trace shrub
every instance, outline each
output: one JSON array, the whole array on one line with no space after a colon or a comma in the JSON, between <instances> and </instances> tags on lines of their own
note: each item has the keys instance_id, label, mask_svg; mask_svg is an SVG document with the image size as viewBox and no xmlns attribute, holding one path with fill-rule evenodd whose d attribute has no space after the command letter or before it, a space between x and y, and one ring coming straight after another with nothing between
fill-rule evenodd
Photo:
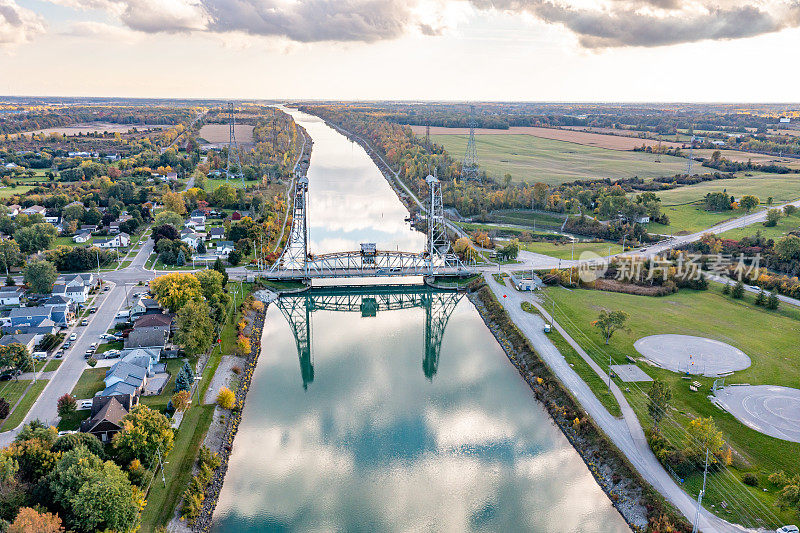
<instances>
[{"instance_id":1,"label":"shrub","mask_svg":"<svg viewBox=\"0 0 800 533\"><path fill-rule=\"evenodd\" d=\"M744 287L743 283L740 281L736 283L736 284L731 290L731 294L732 298L737 299L741 299L744 295Z\"/></svg>"},{"instance_id":2,"label":"shrub","mask_svg":"<svg viewBox=\"0 0 800 533\"><path fill-rule=\"evenodd\" d=\"M93 368L96 366L98 361L97 360L95 357L90 357L87 362L88 365Z\"/></svg>"},{"instance_id":3,"label":"shrub","mask_svg":"<svg viewBox=\"0 0 800 533\"><path fill-rule=\"evenodd\" d=\"M756 487L758 486L758 479L756 475L752 473L745 473L742 480L744 484L749 486Z\"/></svg>"},{"instance_id":4,"label":"shrub","mask_svg":"<svg viewBox=\"0 0 800 533\"><path fill-rule=\"evenodd\" d=\"M193 477L183 495L183 502L181 508L181 515L191 526L201 511L206 489L212 478L213 472L220 464L220 460L217 454L212 452L205 446L200 449L198 460L198 473Z\"/></svg>"},{"instance_id":5,"label":"shrub","mask_svg":"<svg viewBox=\"0 0 800 533\"><path fill-rule=\"evenodd\" d=\"M235 404L235 394L231 390L226 387L222 387L219 392L216 400L218 405L224 409L232 409Z\"/></svg>"},{"instance_id":6,"label":"shrub","mask_svg":"<svg viewBox=\"0 0 800 533\"><path fill-rule=\"evenodd\" d=\"M246 337L239 335L237 342L237 350L238 354L242 356L248 356L251 352L251 345L250 340Z\"/></svg>"},{"instance_id":7,"label":"shrub","mask_svg":"<svg viewBox=\"0 0 800 533\"><path fill-rule=\"evenodd\" d=\"M5 419L9 414L10 410L10 406L8 402L5 398L0 398L0 419Z\"/></svg>"},{"instance_id":8,"label":"shrub","mask_svg":"<svg viewBox=\"0 0 800 533\"><path fill-rule=\"evenodd\" d=\"M240 366L236 365L233 365L231 369L234 374L238 375L241 373L242 369Z\"/></svg>"}]
</instances>

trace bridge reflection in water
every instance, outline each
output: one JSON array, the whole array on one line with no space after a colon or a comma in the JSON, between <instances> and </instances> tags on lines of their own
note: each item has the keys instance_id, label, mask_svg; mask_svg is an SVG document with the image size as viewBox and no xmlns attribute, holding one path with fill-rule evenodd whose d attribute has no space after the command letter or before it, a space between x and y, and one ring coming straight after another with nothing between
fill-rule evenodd
<instances>
[{"instance_id":1,"label":"bridge reflection in water","mask_svg":"<svg viewBox=\"0 0 800 533\"><path fill-rule=\"evenodd\" d=\"M275 303L291 326L296 343L304 389L314 380L314 366L312 348L312 315L314 311L360 312L363 317L374 317L380 312L414 308L422 308L425 313L424 355L422 365L425 376L430 380L436 374L443 335L450 316L464 293L434 288L427 285L369 285L364 286L312 288L300 293L282 295Z\"/></svg>"}]
</instances>

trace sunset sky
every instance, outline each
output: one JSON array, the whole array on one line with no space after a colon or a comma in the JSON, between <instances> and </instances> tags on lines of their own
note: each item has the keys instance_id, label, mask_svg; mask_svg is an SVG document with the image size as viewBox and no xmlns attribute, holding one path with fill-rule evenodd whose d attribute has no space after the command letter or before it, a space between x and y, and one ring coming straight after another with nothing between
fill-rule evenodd
<instances>
[{"instance_id":1,"label":"sunset sky","mask_svg":"<svg viewBox=\"0 0 800 533\"><path fill-rule=\"evenodd\" d=\"M795 102L800 100L800 72L794 66L800 45L800 3L795 0L780 1L684 0L563 0L69 0L0 0L0 94L29 95L182 97L579 101L726 101Z\"/></svg>"}]
</instances>

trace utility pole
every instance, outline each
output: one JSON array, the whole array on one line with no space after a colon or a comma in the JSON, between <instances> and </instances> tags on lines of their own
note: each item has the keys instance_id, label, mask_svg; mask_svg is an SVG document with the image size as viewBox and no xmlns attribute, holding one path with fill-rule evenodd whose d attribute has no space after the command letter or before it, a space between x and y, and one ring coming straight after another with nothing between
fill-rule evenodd
<instances>
[{"instance_id":1,"label":"utility pole","mask_svg":"<svg viewBox=\"0 0 800 533\"><path fill-rule=\"evenodd\" d=\"M702 489L698 495L696 516L694 522L693 533L699 533L699 520L701 511L701 507L702 499L704 495L706 488L706 483L709 451L706 447L706 453L704 470L703 483Z\"/></svg>"}]
</instances>

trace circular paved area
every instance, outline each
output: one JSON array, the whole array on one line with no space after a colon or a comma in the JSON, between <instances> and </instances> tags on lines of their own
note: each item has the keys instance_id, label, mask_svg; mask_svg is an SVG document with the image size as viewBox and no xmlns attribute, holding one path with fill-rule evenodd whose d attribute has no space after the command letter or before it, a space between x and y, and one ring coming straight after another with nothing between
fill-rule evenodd
<instances>
[{"instance_id":1,"label":"circular paved area","mask_svg":"<svg viewBox=\"0 0 800 533\"><path fill-rule=\"evenodd\" d=\"M634 342L634 348L649 361L657 366L676 372L717 376L748 368L751 364L750 358L740 350L720 341L700 337L672 334L647 336Z\"/></svg>"},{"instance_id":2,"label":"circular paved area","mask_svg":"<svg viewBox=\"0 0 800 533\"><path fill-rule=\"evenodd\" d=\"M800 442L800 389L777 386L763 385L756 386L745 385L741 386L729 386L717 391L715 395L715 401L738 420L755 430L770 436L789 441Z\"/></svg>"}]
</instances>

